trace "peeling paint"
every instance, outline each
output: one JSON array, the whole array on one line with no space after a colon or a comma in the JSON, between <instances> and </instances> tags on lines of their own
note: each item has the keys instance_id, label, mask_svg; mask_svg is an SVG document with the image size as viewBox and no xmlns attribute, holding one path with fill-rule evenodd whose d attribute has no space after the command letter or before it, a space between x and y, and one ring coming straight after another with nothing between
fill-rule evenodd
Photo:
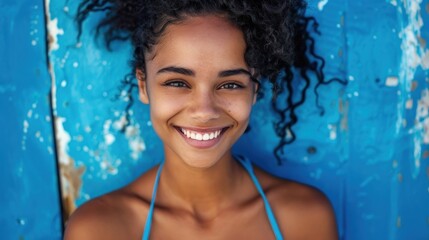
<instances>
[{"instance_id":1,"label":"peeling paint","mask_svg":"<svg viewBox=\"0 0 429 240\"><path fill-rule=\"evenodd\" d=\"M418 69L429 70L429 50L425 49L426 45L424 40L421 35L421 31L424 24L421 14L421 10L422 0L410 0L406 1L401 1L401 4L391 4L397 7L397 10L400 16L404 16L402 23L402 30L398 33L401 40L401 48L402 52L401 65L399 75L399 83L400 87L399 98L403 100L399 101L407 104L398 104L397 116L396 133L398 134L403 126L404 118L406 109L412 109L413 105L411 93L417 89L418 85L414 78ZM417 102L415 123L408 132L413 135L414 147L413 153L414 157L411 162L412 167L411 171L414 178L418 176L421 164L420 159L422 155L422 144L429 144L429 136L428 132L429 124L429 120L427 120L427 104L426 95L428 95L427 90L424 90L421 95L421 99Z\"/></svg>"},{"instance_id":2,"label":"peeling paint","mask_svg":"<svg viewBox=\"0 0 429 240\"><path fill-rule=\"evenodd\" d=\"M64 129L63 124L66 120L63 118L56 118L55 125L56 123L56 133L57 149L60 166L61 188L62 192L63 204L65 214L64 218L67 219L76 208L76 199L79 197L82 184L82 176L85 170L85 166L75 167L75 161L68 153L69 149L68 145L71 140L70 134Z\"/></svg>"},{"instance_id":3,"label":"peeling paint","mask_svg":"<svg viewBox=\"0 0 429 240\"><path fill-rule=\"evenodd\" d=\"M387 77L385 85L389 87L394 87L398 86L399 82L398 77L392 76L391 77Z\"/></svg>"},{"instance_id":4,"label":"peeling paint","mask_svg":"<svg viewBox=\"0 0 429 240\"><path fill-rule=\"evenodd\" d=\"M45 3L45 7L46 11L45 12L46 16L48 39L48 51L51 52L59 49L58 39L58 35L62 35L64 34L64 30L58 27L58 20L57 18L51 19L50 12L50 0L46 0Z\"/></svg>"},{"instance_id":5,"label":"peeling paint","mask_svg":"<svg viewBox=\"0 0 429 240\"><path fill-rule=\"evenodd\" d=\"M318 7L319 11L322 11L325 6L328 2L328 0L320 0L318 4Z\"/></svg>"},{"instance_id":6,"label":"peeling paint","mask_svg":"<svg viewBox=\"0 0 429 240\"><path fill-rule=\"evenodd\" d=\"M409 85L409 83L413 78L416 70L419 66L426 70L429 69L429 50L425 49L419 42L419 39L421 39L421 29L424 24L421 15L421 7L422 0L411 0L403 2L404 6L408 19L408 23L399 34L399 36L402 40L401 48L403 52L402 65L401 69L403 70L402 83L408 83L405 85ZM409 91L410 86L406 87ZM398 11L401 9L399 7Z\"/></svg>"},{"instance_id":7,"label":"peeling paint","mask_svg":"<svg viewBox=\"0 0 429 240\"><path fill-rule=\"evenodd\" d=\"M110 120L106 120L103 126L103 130L104 138L106 146L108 146L110 145L116 140L114 135L109 131L112 124L112 120L108 119Z\"/></svg>"},{"instance_id":8,"label":"peeling paint","mask_svg":"<svg viewBox=\"0 0 429 240\"><path fill-rule=\"evenodd\" d=\"M328 125L329 133L329 139L332 140L336 140L337 138L337 129L336 125L330 124Z\"/></svg>"},{"instance_id":9,"label":"peeling paint","mask_svg":"<svg viewBox=\"0 0 429 240\"><path fill-rule=\"evenodd\" d=\"M128 126L126 129L126 136L128 140L130 151L131 149L131 157L136 161L139 157L141 152L145 151L146 147L140 133L140 124L136 124L132 126Z\"/></svg>"},{"instance_id":10,"label":"peeling paint","mask_svg":"<svg viewBox=\"0 0 429 240\"><path fill-rule=\"evenodd\" d=\"M48 9L47 16L51 25L48 30L53 36L49 35L50 71L52 79L52 103L54 111L54 118L49 120L56 124L59 129L57 138L58 142L64 141L58 148L63 150L59 156L64 193L64 202L67 209L67 214L75 208L75 204L80 204L95 194L91 187L101 185L113 185L117 183L117 179L125 179L130 180L128 174L136 169L142 169L154 163L152 153L156 147L153 143L153 136L144 132L152 126L146 115L136 114L136 118L126 118L121 104L131 102L127 91L123 91L119 102L112 103L112 90L116 86L105 83L106 88L100 88L100 82L106 80L110 83L118 79L114 76L97 75L101 71L96 68L101 67L107 71L109 67L104 66L114 66L111 56L95 48L91 49L87 31L82 36L85 45L79 43L75 46L73 40L74 32L67 22L74 10L75 3L69 1L60 3L52 1L47 1L47 5L52 4L52 20ZM356 109L356 103L365 102L369 94L391 94L393 102L398 99L398 116L408 116L398 120L398 131L411 128L410 132L402 132L408 137L422 137L414 142L416 146L420 140L425 142L425 117L416 122L413 115L417 110L419 101L417 96L424 87L420 79L409 78L407 64L413 67L416 61L406 61L408 52L403 52L401 73L396 67L390 66L378 76L371 76L371 71L364 70L350 71L350 76L348 67L353 68L360 63L352 62L347 62L342 76L348 78L349 82L345 91L336 96L336 93L325 97L321 91L322 100L329 99L329 107L338 105L338 112L334 110L335 114L327 114L316 119L322 121L315 131L320 130L324 133L317 137L315 133L307 139L301 138L300 133L314 130L305 127L311 120L304 115L296 126L298 139L295 146L288 146L285 156L296 157L301 166L288 169L276 166L270 169L281 173L292 172L297 179L301 177L311 183L326 183L327 194L333 197L334 208L342 207L337 203L345 200L334 199L338 196L337 188L332 186L334 181L347 179L347 187L363 188L358 190L356 194L349 189L345 190L345 194L349 194L348 203L352 202L364 209L356 215L384 230L379 222L380 212L371 210L368 201L378 201L373 197L374 191L386 179L386 175L377 175L376 171L384 167L390 172L389 180L399 185L399 171L404 177L401 187L408 187L411 180L415 180L403 168L404 156L393 155L384 159L376 158L372 161L355 162L356 156L349 156L350 149L358 148L360 144L373 144L364 141L367 136L357 139L349 134L349 128L356 132L356 117L367 116L366 111L381 109L383 113L389 114L392 105L387 102L369 102L368 109L364 107ZM332 76L338 73L336 69L331 69L333 62L351 58L348 50L354 50L347 45L353 41L353 34L362 34L375 43L379 44L389 38L404 44L409 44L411 38L396 21L404 20L407 16L404 7L407 1L388 0L378 7L388 6L392 11L394 17L397 8L400 16L397 20L393 19L394 26L388 26L383 29L368 28L369 32L352 32L358 29L347 28L364 19L352 9L346 9L353 2L319 0L312 3L313 10L319 14L330 14L329 31L321 36L328 38L332 45L326 52L322 51L322 55L327 57L327 76ZM366 150L367 146L362 151L382 158L387 156L382 148ZM344 44L333 37L337 31L344 31L348 38ZM417 50L426 47L426 40L417 34L416 38ZM368 121L362 124L362 130L369 129L369 134L379 135L380 131L373 131ZM419 162L414 159L406 159L415 166L426 169L425 160ZM364 81L377 78L375 88L369 88L361 83ZM29 120L32 128L28 136L37 138L42 136ZM394 228L396 219L399 215L395 212L389 218L389 226ZM422 155L426 147L414 148L416 157ZM319 161L320 165L314 165L313 159L320 157L326 159L330 159L325 162ZM418 52L421 66L425 67L426 57ZM349 177L344 175L351 173L349 166L361 171ZM36 119L36 112L30 109L26 114L32 119ZM304 151L298 152L294 148L305 141ZM307 148L314 145L318 149L317 154L312 154ZM95 103L102 108L107 107L108 111L101 111L91 106ZM263 159L260 163L269 169L269 164L269 160ZM365 57L368 46L362 45L362 57ZM345 167L336 168L340 165L335 158L341 158ZM98 66L90 61L96 54ZM353 232L349 230L343 230L347 236L352 236ZM322 17L320 22L323 34L325 26ZM306 169L302 176L298 173L304 165ZM317 143L307 144L310 137ZM89 112L76 114L76 109ZM264 108L261 119L265 117L267 112ZM264 119L266 125L270 125L269 119ZM107 186L104 190L99 190L97 194L103 191L110 190ZM407 222L408 218L404 215L402 221ZM391 50L400 54L399 48ZM399 40L395 37L399 34L403 37ZM340 219L346 219L348 215L344 216L340 215ZM80 190L84 180L85 188ZM88 21L88 27L94 21ZM289 129L286 135L291 136ZM357 196L362 199L353 200ZM314 97L309 93L308 98ZM346 229L340 225L339 229ZM367 71L366 75L360 72ZM403 25L408 25L405 20ZM53 152L51 147L48 151ZM273 150L271 145L269 151ZM410 91L414 91L411 96ZM392 8L390 4L396 7Z\"/></svg>"}]
</instances>

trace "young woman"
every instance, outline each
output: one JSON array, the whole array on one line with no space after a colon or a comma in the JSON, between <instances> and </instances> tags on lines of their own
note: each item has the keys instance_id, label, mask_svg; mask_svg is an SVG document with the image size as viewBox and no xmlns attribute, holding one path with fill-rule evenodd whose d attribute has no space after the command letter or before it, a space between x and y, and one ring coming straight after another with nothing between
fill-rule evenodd
<instances>
[{"instance_id":1,"label":"young woman","mask_svg":"<svg viewBox=\"0 0 429 240\"><path fill-rule=\"evenodd\" d=\"M309 37L304 28L309 20L303 17L305 3L299 0L244 1L224 0L175 0L97 1L84 1L79 10L78 20L81 24L89 12L108 9L108 13L99 25L99 29L104 30L108 41L130 37L134 47L134 68L138 82L141 102L150 105L151 120L155 130L163 142L165 159L161 165L147 172L130 184L118 190L87 202L74 213L66 225L65 240L106 239L242 239L333 240L338 239L334 214L330 204L325 196L314 188L298 183L274 177L253 166L248 159L234 157L231 153L232 146L247 128L252 107L256 100L260 81L281 82L280 86L290 86L293 68L300 69L303 76L315 66L305 65L310 62L304 47ZM290 124L282 122L279 126Z\"/></svg>"}]
</instances>

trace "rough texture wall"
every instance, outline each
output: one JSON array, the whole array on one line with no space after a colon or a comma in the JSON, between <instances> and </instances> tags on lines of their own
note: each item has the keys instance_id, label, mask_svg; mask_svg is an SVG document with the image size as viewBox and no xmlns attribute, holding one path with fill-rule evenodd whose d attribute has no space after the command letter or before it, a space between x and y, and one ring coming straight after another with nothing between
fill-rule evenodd
<instances>
[{"instance_id":1,"label":"rough texture wall","mask_svg":"<svg viewBox=\"0 0 429 240\"><path fill-rule=\"evenodd\" d=\"M317 17L322 35L317 36L317 50L326 60L325 72L327 77L338 77L349 81L346 86L335 83L320 87L319 101L326 111L323 116L315 104L315 94L309 93L306 104L299 109L299 122L294 128L298 137L296 141L285 148L283 165L278 166L271 151L278 142L271 125L276 117L269 108L269 93L255 105L251 121L251 131L242 138L233 150L238 154L246 155L257 165L276 175L304 182L320 188L331 200L336 212L341 238L349 240L374 239L429 239L429 49L429 0L359 0L310 0L308 14ZM134 95L127 95L127 85L121 86L121 81L130 70L128 63L131 49L128 44L116 44L114 53L105 51L101 42L94 42L92 28L99 16L93 16L86 24L81 41L77 42L73 17L78 1L44 1L27 0L17 3L10 0L0 2L0 28L3 36L0 40L1 71L0 80L1 118L2 127L0 174L0 231L6 239L61 239L61 205L64 218L85 201L124 185L163 159L160 142L151 127L147 106L139 103L134 89ZM126 108L129 102L135 102L130 110ZM132 115L126 120L126 110ZM58 192L60 180L62 195Z\"/></svg>"},{"instance_id":2,"label":"rough texture wall","mask_svg":"<svg viewBox=\"0 0 429 240\"><path fill-rule=\"evenodd\" d=\"M57 173L57 160L55 156L55 147L53 130L52 105L50 99L51 80L48 72L45 35L45 18L43 1L25 0L17 2L10 0L1 0L0 5L0 97L0 191L0 239L61 239L62 223L60 205L60 197Z\"/></svg>"}]
</instances>

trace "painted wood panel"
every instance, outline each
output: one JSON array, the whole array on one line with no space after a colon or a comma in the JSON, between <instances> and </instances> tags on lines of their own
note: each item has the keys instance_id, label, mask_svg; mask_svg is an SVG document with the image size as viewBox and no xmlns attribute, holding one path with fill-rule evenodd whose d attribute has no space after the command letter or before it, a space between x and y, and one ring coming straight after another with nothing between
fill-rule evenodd
<instances>
[{"instance_id":1,"label":"painted wood panel","mask_svg":"<svg viewBox=\"0 0 429 240\"><path fill-rule=\"evenodd\" d=\"M335 83L319 87L319 100L324 109L324 115L315 104L316 94L310 93L305 104L299 110L299 122L294 128L298 137L294 143L285 147L282 166L277 164L273 155L273 147L278 143L271 124L276 118L269 106L270 93L267 85L264 98L259 99L252 114L251 129L235 146L234 151L238 154L246 155L257 165L275 175L300 181L318 187L328 196L335 208L341 239L353 240L370 239L429 239L429 50L427 44L429 37L429 0L377 1L310 0L308 14L317 17L321 34L317 36L317 50L326 60L325 73L328 78L337 77L347 80L347 86ZM3 74L0 78L1 121L6 137L1 140L2 156L1 203L0 231L9 239L38 239L61 238L61 219L57 178L57 165L62 185L62 203L65 217L85 201L124 185L162 160L162 146L152 129L147 106L139 103L134 85L120 83L130 71L129 60L131 48L127 43L116 43L113 53L106 51L100 42L94 41L92 28L101 15L94 15L86 22L81 42L77 41L73 15L77 7L78 1L27 1L24 5L4 0L0 5L0 24L6 33L0 40ZM129 96L127 88L133 88Z\"/></svg>"}]
</instances>

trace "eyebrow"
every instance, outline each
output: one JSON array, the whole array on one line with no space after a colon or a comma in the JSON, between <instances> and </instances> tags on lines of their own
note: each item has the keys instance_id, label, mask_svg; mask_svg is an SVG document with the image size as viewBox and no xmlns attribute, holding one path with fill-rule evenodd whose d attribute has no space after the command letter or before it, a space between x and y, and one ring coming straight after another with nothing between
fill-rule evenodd
<instances>
[{"instance_id":1,"label":"eyebrow","mask_svg":"<svg viewBox=\"0 0 429 240\"><path fill-rule=\"evenodd\" d=\"M178 73L184 75L191 76L195 76L195 72L190 69L179 67L171 66L160 69L157 73L157 74L164 73Z\"/></svg>"},{"instance_id":2,"label":"eyebrow","mask_svg":"<svg viewBox=\"0 0 429 240\"><path fill-rule=\"evenodd\" d=\"M238 69L234 69L222 71L217 75L220 77L227 77L237 75L244 74L249 76L252 77L251 73L248 71L244 69L240 68Z\"/></svg>"},{"instance_id":3,"label":"eyebrow","mask_svg":"<svg viewBox=\"0 0 429 240\"><path fill-rule=\"evenodd\" d=\"M157 74L164 73L176 73L189 76L195 76L195 72L193 70L186 68L173 66L170 66L163 68L158 71ZM243 74L247 75L251 77L252 77L251 73L249 71L242 68L239 68L235 69L225 70L218 73L218 77L226 77Z\"/></svg>"}]
</instances>

